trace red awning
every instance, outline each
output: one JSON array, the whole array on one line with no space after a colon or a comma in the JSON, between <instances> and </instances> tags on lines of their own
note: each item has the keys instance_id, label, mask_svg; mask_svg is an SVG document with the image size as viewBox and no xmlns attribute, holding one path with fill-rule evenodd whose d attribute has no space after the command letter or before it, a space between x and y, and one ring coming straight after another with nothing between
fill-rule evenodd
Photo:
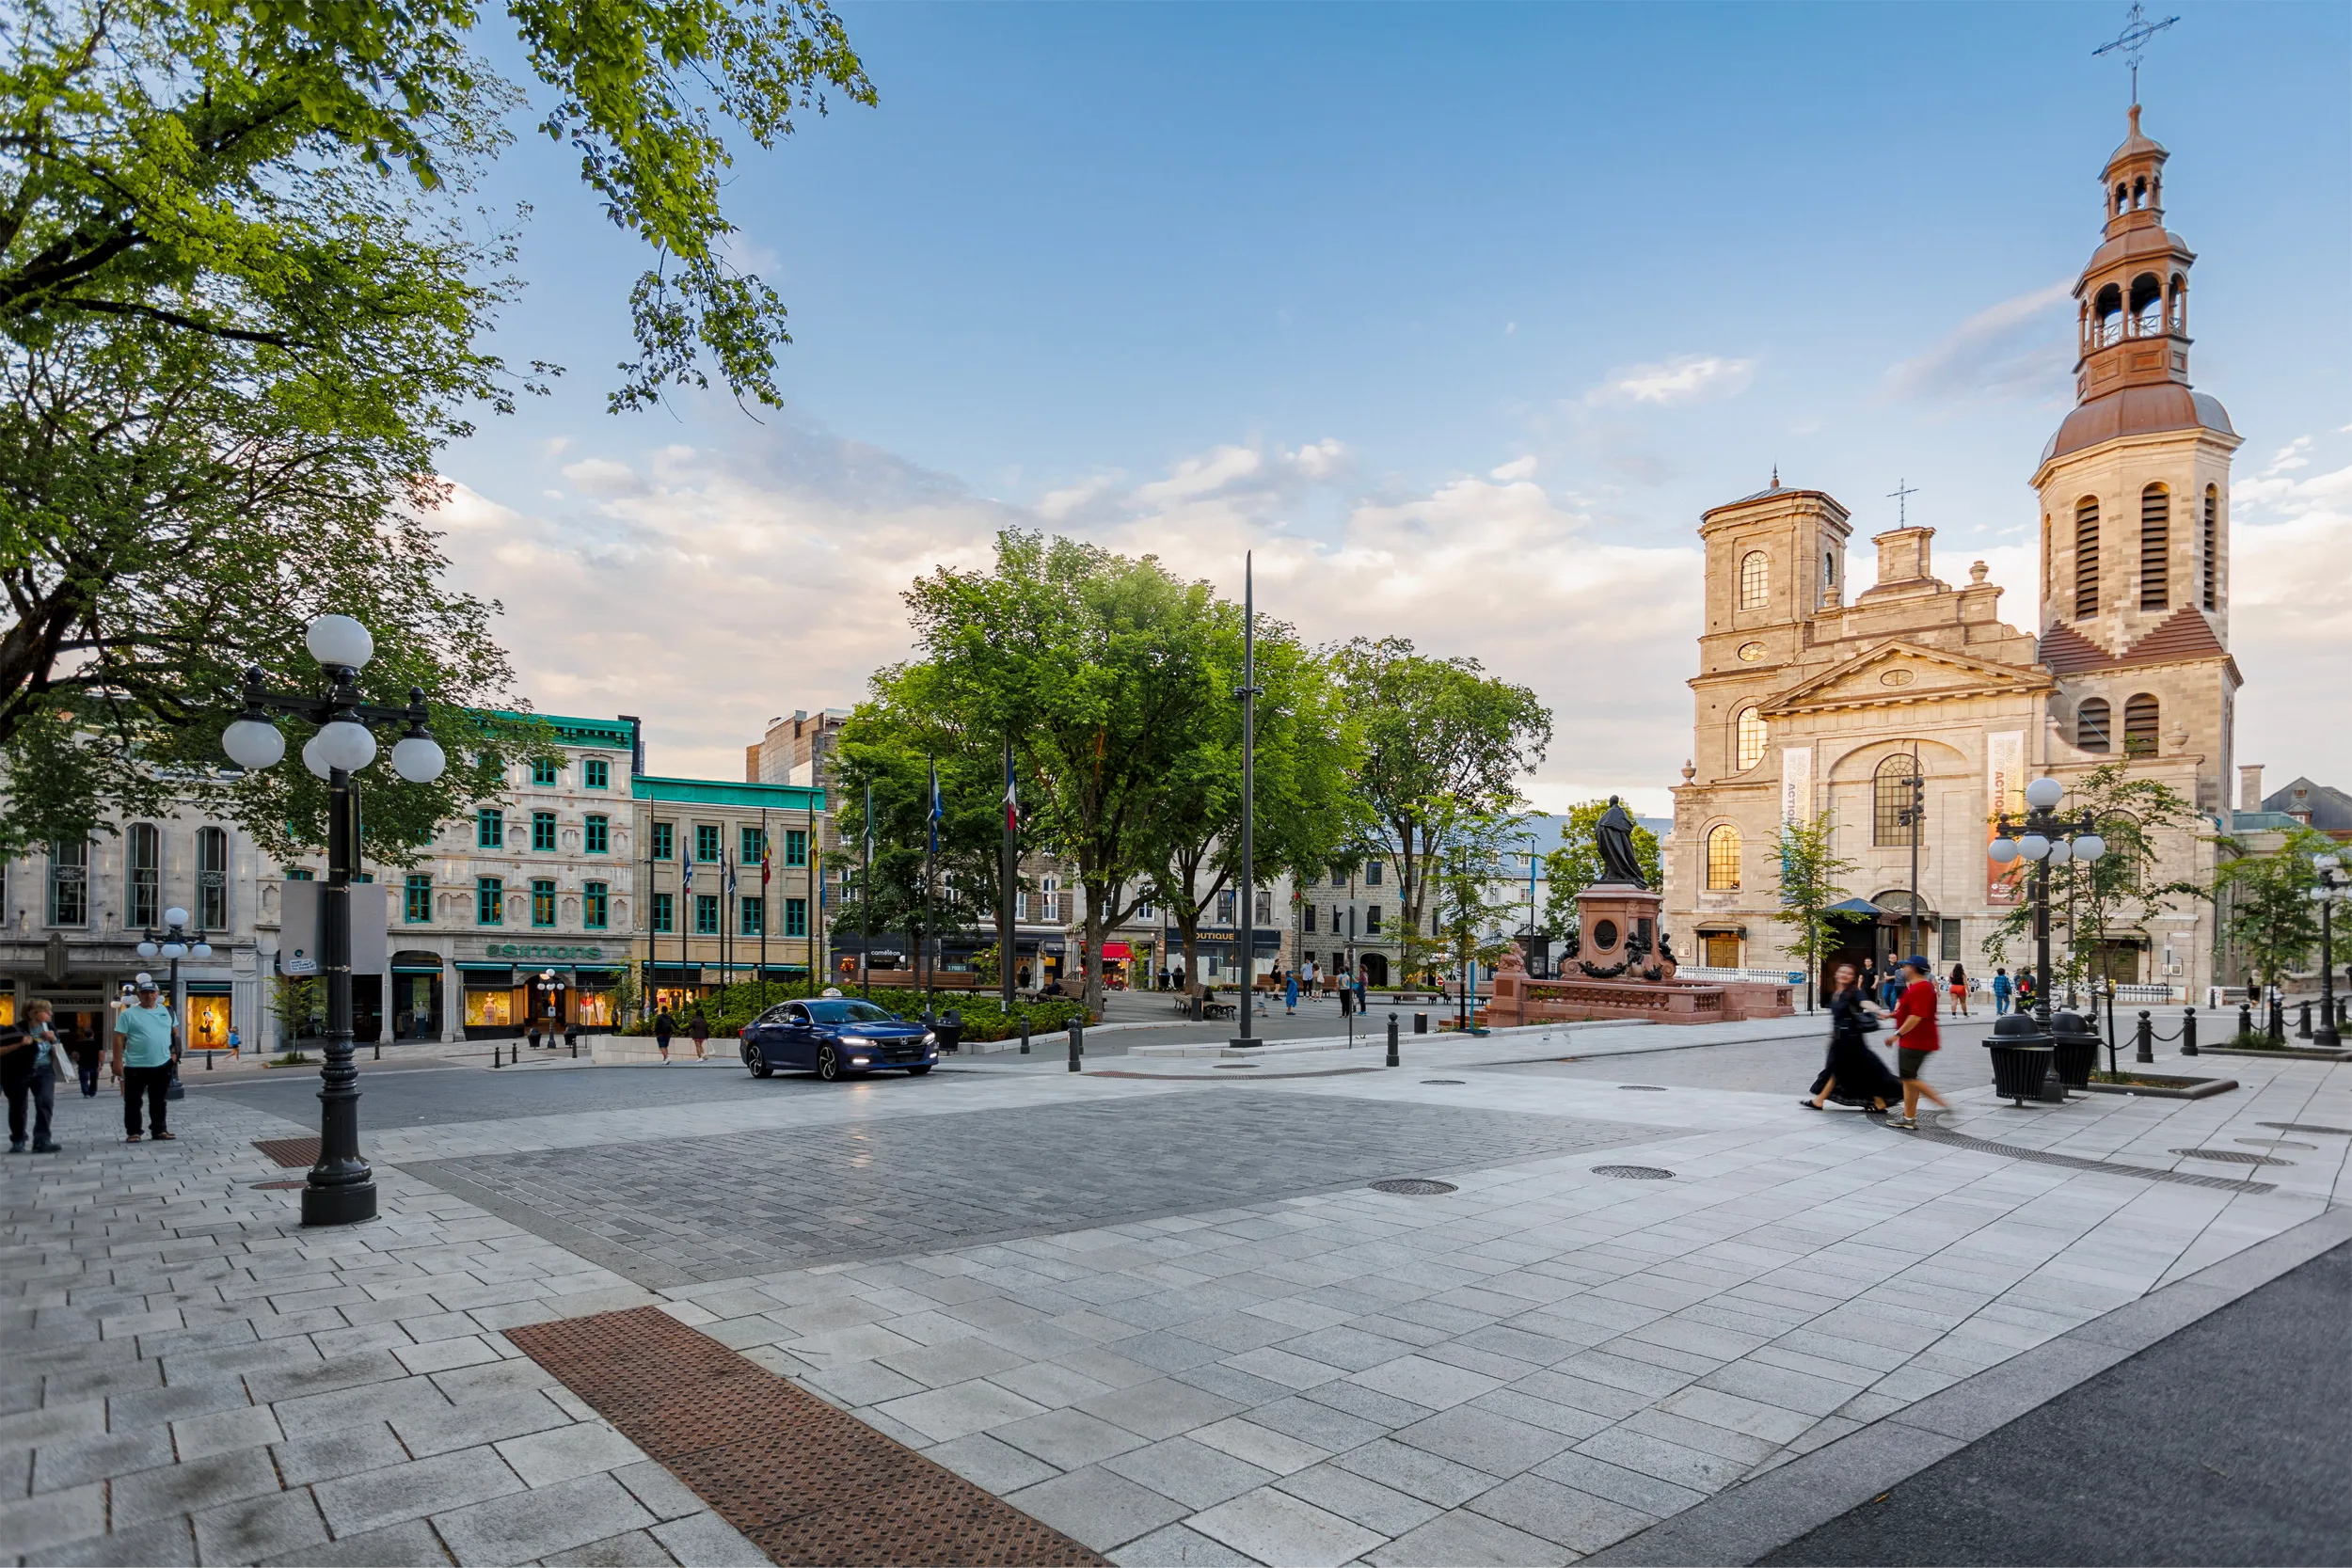
<instances>
[{"instance_id":1,"label":"red awning","mask_svg":"<svg viewBox=\"0 0 2352 1568\"><path fill-rule=\"evenodd\" d=\"M1127 943L1117 942L1106 942L1102 945L1101 956L1107 961L1128 960L1132 958L1132 953Z\"/></svg>"}]
</instances>

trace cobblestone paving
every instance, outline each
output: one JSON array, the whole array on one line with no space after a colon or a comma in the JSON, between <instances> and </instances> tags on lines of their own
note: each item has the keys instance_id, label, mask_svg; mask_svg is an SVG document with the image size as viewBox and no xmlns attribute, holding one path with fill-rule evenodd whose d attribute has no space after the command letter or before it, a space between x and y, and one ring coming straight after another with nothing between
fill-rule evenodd
<instances>
[{"instance_id":1,"label":"cobblestone paving","mask_svg":"<svg viewBox=\"0 0 2352 1568\"><path fill-rule=\"evenodd\" d=\"M405 1168L644 1284L664 1286L739 1277L799 1264L901 1254L1359 1184L1376 1179L1498 1165L1654 1135L1658 1129L1499 1110L1314 1099L1224 1087L1120 1101L907 1119L867 1120L704 1138L653 1148L644 1144L407 1164ZM681 1186L679 1170L697 1172L698 1182Z\"/></svg>"}]
</instances>

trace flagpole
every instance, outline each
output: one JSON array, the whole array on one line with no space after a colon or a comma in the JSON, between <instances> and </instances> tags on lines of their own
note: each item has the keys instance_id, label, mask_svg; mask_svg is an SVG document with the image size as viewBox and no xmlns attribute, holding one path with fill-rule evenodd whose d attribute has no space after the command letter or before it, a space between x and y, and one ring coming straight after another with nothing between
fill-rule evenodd
<instances>
[{"instance_id":1,"label":"flagpole","mask_svg":"<svg viewBox=\"0 0 2352 1568\"><path fill-rule=\"evenodd\" d=\"M771 855L767 810L763 806L761 814L761 883L762 915L759 942L759 995L761 1012L766 1010L767 957L766 952L770 911L768 908L769 871Z\"/></svg>"},{"instance_id":2,"label":"flagpole","mask_svg":"<svg viewBox=\"0 0 2352 1568\"><path fill-rule=\"evenodd\" d=\"M1257 692L1254 677L1254 585L1253 552L1245 553L1245 660L1243 687L1238 694L1243 702L1243 726L1240 893L1241 990L1237 1009L1239 1035L1232 1043L1240 1048L1252 1048L1258 1043L1252 1037L1252 1011L1254 1000L1254 699Z\"/></svg>"},{"instance_id":3,"label":"flagpole","mask_svg":"<svg viewBox=\"0 0 2352 1568\"><path fill-rule=\"evenodd\" d=\"M924 874L924 900L923 929L918 940L918 951L921 955L926 1022L930 1022L934 1010L933 977L935 956L928 951L933 942L933 873L940 806L935 757L930 760L930 794Z\"/></svg>"},{"instance_id":4,"label":"flagpole","mask_svg":"<svg viewBox=\"0 0 2352 1568\"><path fill-rule=\"evenodd\" d=\"M813 791L806 799L807 831L803 857L804 919L815 923L804 927L804 958L808 969L809 993L813 998L820 993L820 942L823 927L823 883L818 834L818 820ZM812 760L812 792L815 787L815 766ZM816 755L812 742L812 759Z\"/></svg>"},{"instance_id":5,"label":"flagpole","mask_svg":"<svg viewBox=\"0 0 2352 1568\"><path fill-rule=\"evenodd\" d=\"M1006 787L999 917L1000 998L1004 1012L1010 1017L1014 1005L1017 936L1014 910L1015 888L1017 881L1017 800L1013 772L1014 763L1011 737L1008 732L1003 754Z\"/></svg>"},{"instance_id":6,"label":"flagpole","mask_svg":"<svg viewBox=\"0 0 2352 1568\"><path fill-rule=\"evenodd\" d=\"M862 911L863 940L860 959L861 994L870 1001L870 951L872 933L871 879L873 836L872 792L870 779L865 785L865 829L863 838L860 895Z\"/></svg>"}]
</instances>

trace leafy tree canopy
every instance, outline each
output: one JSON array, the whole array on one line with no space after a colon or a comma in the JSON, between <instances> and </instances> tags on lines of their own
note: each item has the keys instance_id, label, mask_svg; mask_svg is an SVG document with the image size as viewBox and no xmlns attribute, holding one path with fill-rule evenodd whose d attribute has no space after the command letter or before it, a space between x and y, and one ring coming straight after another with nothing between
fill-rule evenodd
<instances>
[{"instance_id":1,"label":"leafy tree canopy","mask_svg":"<svg viewBox=\"0 0 2352 1568\"><path fill-rule=\"evenodd\" d=\"M2322 855L2343 853L2343 847L2324 832L2299 825L2288 831L2277 847L2256 853L2242 840L2225 837L2217 841L2225 857L2217 867L2214 891L2222 910L2224 929L2254 977L2265 986L2279 984L2286 974L2312 961L2321 941L2318 907L2308 895L2319 880L2315 860Z\"/></svg>"}]
</instances>

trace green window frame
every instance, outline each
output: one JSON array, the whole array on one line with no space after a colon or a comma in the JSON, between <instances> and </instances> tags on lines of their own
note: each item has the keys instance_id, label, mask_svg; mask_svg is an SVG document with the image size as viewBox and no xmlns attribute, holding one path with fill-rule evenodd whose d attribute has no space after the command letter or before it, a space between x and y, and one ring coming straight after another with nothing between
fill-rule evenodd
<instances>
[{"instance_id":1,"label":"green window frame","mask_svg":"<svg viewBox=\"0 0 2352 1568\"><path fill-rule=\"evenodd\" d=\"M315 873L310 867L293 866L285 869L284 876L287 880L310 881L315 879Z\"/></svg>"},{"instance_id":2,"label":"green window frame","mask_svg":"<svg viewBox=\"0 0 2352 1568\"><path fill-rule=\"evenodd\" d=\"M559 787L562 777L562 763L545 760L533 760L532 784L536 787Z\"/></svg>"},{"instance_id":3,"label":"green window frame","mask_svg":"<svg viewBox=\"0 0 2352 1568\"><path fill-rule=\"evenodd\" d=\"M785 927L784 935L788 938L803 938L807 936L807 899L792 896L785 900Z\"/></svg>"},{"instance_id":4,"label":"green window frame","mask_svg":"<svg viewBox=\"0 0 2352 1568\"><path fill-rule=\"evenodd\" d=\"M739 827L739 863L748 866L757 864L763 859L767 845L766 830L754 826Z\"/></svg>"},{"instance_id":5,"label":"green window frame","mask_svg":"<svg viewBox=\"0 0 2352 1568\"><path fill-rule=\"evenodd\" d=\"M766 916L766 898L762 895L742 895L739 901L739 936L758 937L764 934Z\"/></svg>"},{"instance_id":6,"label":"green window frame","mask_svg":"<svg viewBox=\"0 0 2352 1568\"><path fill-rule=\"evenodd\" d=\"M720 900L717 895L695 895L694 899L694 935L716 936L721 935Z\"/></svg>"},{"instance_id":7,"label":"green window frame","mask_svg":"<svg viewBox=\"0 0 2352 1568\"><path fill-rule=\"evenodd\" d=\"M589 881L583 887L583 927L590 929L605 929L609 924L609 888L607 883L600 881Z\"/></svg>"},{"instance_id":8,"label":"green window frame","mask_svg":"<svg viewBox=\"0 0 2352 1568\"><path fill-rule=\"evenodd\" d=\"M675 823L658 820L651 823L652 841L649 858L659 861L667 861L675 858Z\"/></svg>"},{"instance_id":9,"label":"green window frame","mask_svg":"<svg viewBox=\"0 0 2352 1568\"><path fill-rule=\"evenodd\" d=\"M582 761L582 784L585 788L602 790L610 788L610 763L604 758L589 758Z\"/></svg>"},{"instance_id":10,"label":"green window frame","mask_svg":"<svg viewBox=\"0 0 2352 1568\"><path fill-rule=\"evenodd\" d=\"M675 895L668 892L658 892L651 895L651 930L660 934L673 934L675 928Z\"/></svg>"},{"instance_id":11,"label":"green window frame","mask_svg":"<svg viewBox=\"0 0 2352 1568\"><path fill-rule=\"evenodd\" d=\"M784 852L784 863L790 867L799 867L807 865L808 835L804 830L789 829L785 832Z\"/></svg>"},{"instance_id":12,"label":"green window frame","mask_svg":"<svg viewBox=\"0 0 2352 1568\"><path fill-rule=\"evenodd\" d=\"M696 824L695 829L694 859L701 863L718 863L722 857L722 827L714 824Z\"/></svg>"},{"instance_id":13,"label":"green window frame","mask_svg":"<svg viewBox=\"0 0 2352 1568\"><path fill-rule=\"evenodd\" d=\"M432 917L432 879L430 873L410 873L405 877L404 897L404 920L409 924L429 923Z\"/></svg>"},{"instance_id":14,"label":"green window frame","mask_svg":"<svg viewBox=\"0 0 2352 1568\"><path fill-rule=\"evenodd\" d=\"M549 809L532 812L531 822L531 848L535 853L551 853L557 849L557 814Z\"/></svg>"},{"instance_id":15,"label":"green window frame","mask_svg":"<svg viewBox=\"0 0 2352 1568\"><path fill-rule=\"evenodd\" d=\"M477 877L477 925L495 927L503 925L503 884L501 877Z\"/></svg>"},{"instance_id":16,"label":"green window frame","mask_svg":"<svg viewBox=\"0 0 2352 1568\"><path fill-rule=\"evenodd\" d=\"M502 809L495 807L479 808L477 815L477 847L484 848L502 848L504 825Z\"/></svg>"},{"instance_id":17,"label":"green window frame","mask_svg":"<svg viewBox=\"0 0 2352 1568\"><path fill-rule=\"evenodd\" d=\"M531 922L533 927L553 927L556 924L556 882L550 879L533 879L531 884Z\"/></svg>"},{"instance_id":18,"label":"green window frame","mask_svg":"<svg viewBox=\"0 0 2352 1568\"><path fill-rule=\"evenodd\" d=\"M590 814L585 818L583 837L584 851L593 854L608 853L610 849L610 818L603 814Z\"/></svg>"}]
</instances>

